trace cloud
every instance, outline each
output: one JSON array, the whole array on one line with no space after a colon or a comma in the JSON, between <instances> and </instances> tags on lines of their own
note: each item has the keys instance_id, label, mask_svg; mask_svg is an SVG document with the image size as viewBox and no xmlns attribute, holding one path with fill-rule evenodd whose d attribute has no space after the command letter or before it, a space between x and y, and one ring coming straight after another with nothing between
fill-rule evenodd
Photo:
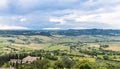
<instances>
[{"instance_id":1,"label":"cloud","mask_svg":"<svg viewBox=\"0 0 120 69\"><path fill-rule=\"evenodd\" d=\"M22 18L21 17L20 22L26 22L28 20L26 18Z\"/></svg>"},{"instance_id":2,"label":"cloud","mask_svg":"<svg viewBox=\"0 0 120 69\"><path fill-rule=\"evenodd\" d=\"M120 18L119 14L120 10L120 0L1 0L0 3L0 25L15 26L25 27L26 28L38 30L38 29L51 28L59 28L63 29L78 28L107 28L116 29L120 29Z\"/></svg>"},{"instance_id":3,"label":"cloud","mask_svg":"<svg viewBox=\"0 0 120 69\"><path fill-rule=\"evenodd\" d=\"M53 22L61 24L59 25L64 25L65 24L65 20L56 18L50 18L50 22Z\"/></svg>"},{"instance_id":4,"label":"cloud","mask_svg":"<svg viewBox=\"0 0 120 69\"><path fill-rule=\"evenodd\" d=\"M1 12L5 14L6 11L6 13L19 14L26 14L39 10L43 11L54 10L63 10L69 8L75 8L70 6L71 5L75 5L80 1L78 0L56 0L58 1L54 0L33 0L35 1L31 0L1 0L0 2L0 6ZM85 0L80 0L83 1Z\"/></svg>"},{"instance_id":5,"label":"cloud","mask_svg":"<svg viewBox=\"0 0 120 69\"><path fill-rule=\"evenodd\" d=\"M8 7L8 1L6 0L1 0L0 3L0 10L7 9Z\"/></svg>"},{"instance_id":6,"label":"cloud","mask_svg":"<svg viewBox=\"0 0 120 69\"><path fill-rule=\"evenodd\" d=\"M61 30L61 28L43 28L43 30Z\"/></svg>"},{"instance_id":7,"label":"cloud","mask_svg":"<svg viewBox=\"0 0 120 69\"><path fill-rule=\"evenodd\" d=\"M77 29L75 30L80 29L86 29L88 28L80 27L75 27L70 29Z\"/></svg>"},{"instance_id":8,"label":"cloud","mask_svg":"<svg viewBox=\"0 0 120 69\"><path fill-rule=\"evenodd\" d=\"M0 30L28 30L28 28L27 27L17 26L4 25L0 25Z\"/></svg>"},{"instance_id":9,"label":"cloud","mask_svg":"<svg viewBox=\"0 0 120 69\"><path fill-rule=\"evenodd\" d=\"M82 12L79 10L76 11L75 9L72 13L66 15L60 16L56 16L52 17L55 19L53 21L49 20L52 22L55 22L64 23L64 25L68 25L69 27L71 24L73 28L75 24L77 26L83 27L83 25L86 25L86 27L91 28L92 25L94 29L94 26L96 26L96 28L101 28L99 27L104 28L109 28L116 29L120 29L119 25L120 27L120 22L119 18L120 20L120 14L119 16L120 12L120 5L118 5L116 6L113 8L112 7L110 12L106 7L106 9L102 8L99 8L95 10L91 11L82 11Z\"/></svg>"}]
</instances>

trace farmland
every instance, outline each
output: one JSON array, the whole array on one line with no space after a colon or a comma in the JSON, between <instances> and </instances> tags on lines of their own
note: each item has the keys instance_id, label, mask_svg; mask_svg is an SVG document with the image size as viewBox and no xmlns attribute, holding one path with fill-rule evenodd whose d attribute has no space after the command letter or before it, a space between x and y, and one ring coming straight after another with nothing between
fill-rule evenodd
<instances>
[{"instance_id":1,"label":"farmland","mask_svg":"<svg viewBox=\"0 0 120 69\"><path fill-rule=\"evenodd\" d=\"M120 49L120 42L112 42L113 38L114 39L120 40L120 38L119 38L115 36L110 37L108 36L104 36L104 38L101 36L93 36L89 35L75 36L57 36L59 35L55 36L48 37L46 36L40 36L42 35L38 36L39 35L35 36L26 36L20 35L22 36L5 37L2 37L1 35L0 40L1 38L0 42L0 46L1 52L7 52L9 53L10 52L14 50L12 49L16 49L18 52L23 50L26 49L26 51L29 50L37 50L42 49L49 50L62 49L69 50L69 44L75 44L79 42L87 43L87 46L92 47L100 48L99 47L101 46L98 44L105 44L109 45L109 47L104 49L108 50L119 51ZM96 42L96 40L102 41L106 41L104 42ZM110 42L107 41L109 40ZM79 43L78 45L80 45Z\"/></svg>"},{"instance_id":2,"label":"farmland","mask_svg":"<svg viewBox=\"0 0 120 69\"><path fill-rule=\"evenodd\" d=\"M23 58L30 55L33 56L42 57L47 60L39 60L34 63L28 64L20 64L19 67L23 67L23 69L31 69L28 67L33 66L33 68L35 63L37 63L38 64L43 61L49 61L50 63L48 67L48 68L52 69L54 68L54 64L63 64L63 68L70 68L68 67L64 66L66 64L64 64L65 59L69 59L65 63L70 62L71 64L70 69L71 67L73 69L77 67L78 68L81 63L84 62L91 65L95 65L96 64L96 67L92 66L93 68L91 69L97 69L97 67L102 67L107 69L111 69L115 67L117 68L115 69L119 69L119 65L116 64L120 64L120 35L117 34L113 35L96 35L96 33L91 35L90 34L86 34L74 35L65 35L69 32L67 31L66 30L66 34L59 34L58 32L54 31L45 31L48 33L43 33L43 30L41 35L37 30L37 35L35 30L34 34L33 31L29 31L29 33L25 31L22 31L22 33L18 32L21 34L16 33L16 31L12 32L8 32L7 34L1 33L0 38L0 53L1 57L0 62L2 58L2 56L6 57L6 55L12 56L10 57L10 58L2 62L1 63L0 67L5 67L12 66L18 69L15 65L11 65L9 61L10 59L14 59L12 57L19 59ZM24 54L24 57L14 57L16 55L21 55ZM111 65L114 67L109 68L109 65ZM59 61L62 63L57 63L57 61ZM97 64L100 60L101 62L98 64ZM110 64L108 63L111 62ZM80 61L80 64L79 63Z\"/></svg>"}]
</instances>

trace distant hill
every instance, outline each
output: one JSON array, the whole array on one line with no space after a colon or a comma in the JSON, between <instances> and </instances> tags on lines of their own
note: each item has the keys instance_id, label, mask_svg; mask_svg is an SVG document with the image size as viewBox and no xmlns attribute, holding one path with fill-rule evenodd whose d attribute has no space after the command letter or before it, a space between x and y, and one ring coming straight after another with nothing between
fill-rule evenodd
<instances>
[{"instance_id":1,"label":"distant hill","mask_svg":"<svg viewBox=\"0 0 120 69\"><path fill-rule=\"evenodd\" d=\"M58 33L61 35L73 36L84 35L110 35L115 36L116 35L120 35L120 30L116 30L106 29L87 29L77 30L71 29L69 30L59 31Z\"/></svg>"},{"instance_id":2,"label":"distant hill","mask_svg":"<svg viewBox=\"0 0 120 69\"><path fill-rule=\"evenodd\" d=\"M115 36L119 36L120 34L120 30L105 29L82 29L80 30L70 29L68 30L0 30L0 35L38 35L51 36L56 34L59 35L73 36L86 35L106 35Z\"/></svg>"}]
</instances>

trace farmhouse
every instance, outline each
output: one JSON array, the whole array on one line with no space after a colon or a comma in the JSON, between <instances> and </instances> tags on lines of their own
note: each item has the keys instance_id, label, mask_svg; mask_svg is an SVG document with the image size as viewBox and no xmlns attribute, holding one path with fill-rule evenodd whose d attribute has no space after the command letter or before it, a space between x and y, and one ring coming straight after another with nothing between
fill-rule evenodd
<instances>
[{"instance_id":1,"label":"farmhouse","mask_svg":"<svg viewBox=\"0 0 120 69\"><path fill-rule=\"evenodd\" d=\"M11 67L9 68L0 68L1 69L16 69Z\"/></svg>"},{"instance_id":2,"label":"farmhouse","mask_svg":"<svg viewBox=\"0 0 120 69\"><path fill-rule=\"evenodd\" d=\"M25 63L30 63L34 61L35 61L41 57L34 57L28 56L24 58L23 58L22 62Z\"/></svg>"},{"instance_id":3,"label":"farmhouse","mask_svg":"<svg viewBox=\"0 0 120 69\"><path fill-rule=\"evenodd\" d=\"M25 63L30 63L39 59L40 59L40 57L36 57L28 56L22 59L23 60L17 59L10 59L10 62L17 63L22 63L20 62Z\"/></svg>"},{"instance_id":4,"label":"farmhouse","mask_svg":"<svg viewBox=\"0 0 120 69\"><path fill-rule=\"evenodd\" d=\"M19 59L10 59L10 62L15 63L21 63L23 61Z\"/></svg>"}]
</instances>

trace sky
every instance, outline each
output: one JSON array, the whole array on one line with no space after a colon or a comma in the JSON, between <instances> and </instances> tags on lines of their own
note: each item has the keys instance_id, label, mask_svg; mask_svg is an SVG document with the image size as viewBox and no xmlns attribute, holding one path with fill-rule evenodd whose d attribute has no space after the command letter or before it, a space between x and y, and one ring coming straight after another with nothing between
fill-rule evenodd
<instances>
[{"instance_id":1,"label":"sky","mask_svg":"<svg viewBox=\"0 0 120 69\"><path fill-rule=\"evenodd\" d=\"M94 28L101 29L120 29L120 0L0 0L0 30L51 30L70 29L90 29Z\"/></svg>"}]
</instances>

